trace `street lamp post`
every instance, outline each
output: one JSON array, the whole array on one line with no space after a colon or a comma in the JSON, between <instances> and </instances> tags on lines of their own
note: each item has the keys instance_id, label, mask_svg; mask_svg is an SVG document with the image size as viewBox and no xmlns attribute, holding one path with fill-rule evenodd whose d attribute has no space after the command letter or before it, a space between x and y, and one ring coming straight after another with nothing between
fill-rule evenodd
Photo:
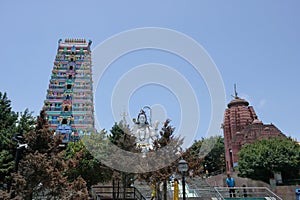
<instances>
[{"instance_id":1,"label":"street lamp post","mask_svg":"<svg viewBox=\"0 0 300 200\"><path fill-rule=\"evenodd\" d=\"M205 178L209 177L208 176L207 164L204 165L205 173Z\"/></svg>"},{"instance_id":2,"label":"street lamp post","mask_svg":"<svg viewBox=\"0 0 300 200\"><path fill-rule=\"evenodd\" d=\"M188 166L187 162L183 159L181 157L181 159L178 163L178 170L182 175L182 180L183 196L183 200L186 200L185 184L185 174L188 170Z\"/></svg>"},{"instance_id":3,"label":"street lamp post","mask_svg":"<svg viewBox=\"0 0 300 200\"><path fill-rule=\"evenodd\" d=\"M15 159L15 165L14 169L17 174L18 170L18 167L19 163L20 155L23 150L23 149L27 149L28 148L28 144L22 144L23 141L24 143L24 138L20 135L19 134L15 134L12 138L11 140L17 142L16 152ZM15 198L15 192L12 192L10 196L11 200L13 198ZM8 191L9 193L11 189L11 186L9 186Z\"/></svg>"},{"instance_id":4,"label":"street lamp post","mask_svg":"<svg viewBox=\"0 0 300 200\"><path fill-rule=\"evenodd\" d=\"M20 143L25 139L23 137L18 135L19 136L14 136L12 139L12 140L17 142L16 154L15 159L15 170L16 174L18 171L18 167L20 156L20 154L23 149L27 149L28 148L28 144L24 144Z\"/></svg>"}]
</instances>

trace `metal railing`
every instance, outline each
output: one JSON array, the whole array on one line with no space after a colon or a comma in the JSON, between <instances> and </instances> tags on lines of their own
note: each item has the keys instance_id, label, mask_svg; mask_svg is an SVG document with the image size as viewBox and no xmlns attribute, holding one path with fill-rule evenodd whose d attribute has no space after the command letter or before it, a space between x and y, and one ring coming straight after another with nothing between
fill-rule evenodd
<instances>
[{"instance_id":1,"label":"metal railing","mask_svg":"<svg viewBox=\"0 0 300 200\"><path fill-rule=\"evenodd\" d=\"M200 188L198 189L189 189L190 194L191 193L194 193L194 196L193 197L207 198L211 198L213 197L221 199L221 195L219 194L218 193L214 188ZM180 197L180 194L179 195Z\"/></svg>"},{"instance_id":2,"label":"metal railing","mask_svg":"<svg viewBox=\"0 0 300 200\"><path fill-rule=\"evenodd\" d=\"M92 195L95 200L108 199L114 199L118 200L123 199L131 199L142 200L146 200L146 199L138 189L134 187L126 187L125 190L125 196L124 193L124 188L122 187L120 187L118 194L118 196L117 197L117 192L114 190L117 190L117 188L114 189L113 186L92 186L91 191L92 191Z\"/></svg>"},{"instance_id":3,"label":"metal railing","mask_svg":"<svg viewBox=\"0 0 300 200\"><path fill-rule=\"evenodd\" d=\"M234 193L232 193L232 197L241 198L246 198L244 197L251 198L268 198L274 200L283 200L279 196L274 193L269 189L265 187L234 187ZM219 199L231 198L230 197L229 188L227 187L214 187L215 191L217 192L220 197Z\"/></svg>"}]
</instances>

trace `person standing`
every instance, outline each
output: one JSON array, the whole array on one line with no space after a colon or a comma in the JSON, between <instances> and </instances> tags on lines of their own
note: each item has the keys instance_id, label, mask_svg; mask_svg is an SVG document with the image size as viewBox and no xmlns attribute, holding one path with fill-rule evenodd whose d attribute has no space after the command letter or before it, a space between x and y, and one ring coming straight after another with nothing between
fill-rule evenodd
<instances>
[{"instance_id":1,"label":"person standing","mask_svg":"<svg viewBox=\"0 0 300 200\"><path fill-rule=\"evenodd\" d=\"M149 200L154 200L156 197L156 187L154 183L152 183L150 187L151 187L151 199Z\"/></svg>"},{"instance_id":2,"label":"person standing","mask_svg":"<svg viewBox=\"0 0 300 200\"><path fill-rule=\"evenodd\" d=\"M235 181L234 178L232 178L230 174L227 174L226 183L227 187L229 187L229 193L230 197L236 197L235 192L235 188L234 190L235 185Z\"/></svg>"},{"instance_id":3,"label":"person standing","mask_svg":"<svg viewBox=\"0 0 300 200\"><path fill-rule=\"evenodd\" d=\"M179 200L179 185L178 180L176 177L174 180L174 196L173 200Z\"/></svg>"}]
</instances>

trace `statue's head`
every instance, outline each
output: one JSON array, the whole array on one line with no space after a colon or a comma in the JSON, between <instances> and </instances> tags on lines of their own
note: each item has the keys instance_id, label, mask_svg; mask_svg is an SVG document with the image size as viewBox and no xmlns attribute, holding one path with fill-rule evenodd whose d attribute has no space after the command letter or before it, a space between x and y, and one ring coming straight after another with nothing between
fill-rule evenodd
<instances>
[{"instance_id":1,"label":"statue's head","mask_svg":"<svg viewBox=\"0 0 300 200\"><path fill-rule=\"evenodd\" d=\"M142 108L140 112L138 115L137 124L148 124L147 117L145 112Z\"/></svg>"}]
</instances>

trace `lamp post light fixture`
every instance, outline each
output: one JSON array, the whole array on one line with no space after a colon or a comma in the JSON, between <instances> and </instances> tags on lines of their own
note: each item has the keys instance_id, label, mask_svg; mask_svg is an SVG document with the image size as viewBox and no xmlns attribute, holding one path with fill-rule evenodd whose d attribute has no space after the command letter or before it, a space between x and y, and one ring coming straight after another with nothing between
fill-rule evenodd
<instances>
[{"instance_id":1,"label":"lamp post light fixture","mask_svg":"<svg viewBox=\"0 0 300 200\"><path fill-rule=\"evenodd\" d=\"M73 142L74 144L75 142L75 133L73 131L71 134L71 139Z\"/></svg>"},{"instance_id":2,"label":"lamp post light fixture","mask_svg":"<svg viewBox=\"0 0 300 200\"><path fill-rule=\"evenodd\" d=\"M186 200L185 184L185 174L188 170L188 164L185 160L181 158L179 162L178 163L178 170L182 175L182 180L183 196L183 200Z\"/></svg>"}]
</instances>

